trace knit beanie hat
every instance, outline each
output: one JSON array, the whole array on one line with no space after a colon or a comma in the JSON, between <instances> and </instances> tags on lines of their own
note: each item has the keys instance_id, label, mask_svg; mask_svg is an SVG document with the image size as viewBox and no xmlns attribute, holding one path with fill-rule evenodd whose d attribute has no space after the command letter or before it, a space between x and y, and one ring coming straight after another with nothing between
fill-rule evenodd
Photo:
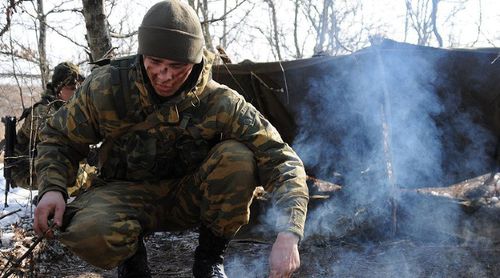
<instances>
[{"instance_id":1,"label":"knit beanie hat","mask_svg":"<svg viewBox=\"0 0 500 278\"><path fill-rule=\"evenodd\" d=\"M80 73L78 66L70 62L62 62L55 67L52 77L52 86L57 92L63 87L67 85L72 85L77 83L75 82L81 82L84 78Z\"/></svg>"},{"instance_id":2,"label":"knit beanie hat","mask_svg":"<svg viewBox=\"0 0 500 278\"><path fill-rule=\"evenodd\" d=\"M145 15L138 31L138 39L139 45L137 54L141 54L180 62L196 64L201 62L202 58L204 39L199 19L195 12L189 5L177 0L168 0L159 2L151 7Z\"/></svg>"}]
</instances>

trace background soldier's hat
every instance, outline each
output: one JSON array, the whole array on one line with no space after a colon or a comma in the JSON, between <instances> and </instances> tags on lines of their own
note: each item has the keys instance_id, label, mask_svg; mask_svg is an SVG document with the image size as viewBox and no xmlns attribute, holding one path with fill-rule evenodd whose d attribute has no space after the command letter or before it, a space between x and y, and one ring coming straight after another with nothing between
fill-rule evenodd
<instances>
[{"instance_id":1,"label":"background soldier's hat","mask_svg":"<svg viewBox=\"0 0 500 278\"><path fill-rule=\"evenodd\" d=\"M68 85L73 85L81 82L84 80L84 76L80 74L79 67L71 62L62 62L55 67L52 77L52 85L56 92L60 91L61 88Z\"/></svg>"}]
</instances>

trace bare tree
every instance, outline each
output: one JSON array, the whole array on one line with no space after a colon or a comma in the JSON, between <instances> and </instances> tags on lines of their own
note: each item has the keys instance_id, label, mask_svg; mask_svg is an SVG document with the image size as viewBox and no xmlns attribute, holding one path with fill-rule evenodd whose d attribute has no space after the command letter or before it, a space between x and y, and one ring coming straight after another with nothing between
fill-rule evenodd
<instances>
[{"instance_id":1,"label":"bare tree","mask_svg":"<svg viewBox=\"0 0 500 278\"><path fill-rule=\"evenodd\" d=\"M11 23L11 19L12 15L16 10L16 6L20 4L23 1L21 0L16 0L18 1L12 0L8 0L8 1L7 5L1 10L5 10L6 20L5 25L0 28L0 37L8 30L9 30Z\"/></svg>"},{"instance_id":2,"label":"bare tree","mask_svg":"<svg viewBox=\"0 0 500 278\"><path fill-rule=\"evenodd\" d=\"M407 11L407 15L409 18L410 25L413 30L417 33L417 45L428 45L432 30L432 20L430 15L431 13L429 5L429 0L417 0L415 4L410 0L405 0L406 7Z\"/></svg>"},{"instance_id":3,"label":"bare tree","mask_svg":"<svg viewBox=\"0 0 500 278\"><path fill-rule=\"evenodd\" d=\"M24 23L26 37L30 37L30 34L26 32L34 32L33 37L37 38L36 46L36 50L33 50L28 43L21 42L22 37L11 38L11 47L3 47L3 50L0 54L11 55L16 58L35 64L40 69L40 77L42 85L45 86L50 74L49 62L47 56L47 34L49 30L81 47L85 47L80 44L64 33L63 28L51 26L48 22L48 17L51 15L59 15L66 12L80 12L80 10L76 8L61 8L64 5L70 2L66 0L59 3L48 11L44 10L45 6L43 0L31 1L25 1L16 7L22 10L21 14L27 16L31 19L31 25L27 22ZM23 4L27 2L27 6Z\"/></svg>"},{"instance_id":4,"label":"bare tree","mask_svg":"<svg viewBox=\"0 0 500 278\"><path fill-rule=\"evenodd\" d=\"M37 0L37 14L38 18L37 19L39 23L38 26L39 30L38 35L38 54L39 66L41 77L42 87L45 88L47 83L49 79L50 72L49 67L47 62L46 43L46 37L47 25L46 20L47 16L44 12L44 0Z\"/></svg>"},{"instance_id":5,"label":"bare tree","mask_svg":"<svg viewBox=\"0 0 500 278\"><path fill-rule=\"evenodd\" d=\"M44 0L36 0L35 15L30 14L33 19L33 22L36 33L37 41L37 54L33 51L26 51L28 49L20 44L18 45L24 50L22 55L19 51L14 49L14 46L19 44L11 37L9 38L10 42L10 53L12 56L36 63L40 71L41 82L43 87L45 87L49 78L50 73L46 54L46 32L47 28L46 21L46 15L44 12ZM12 10L15 8L16 2L10 0L10 5L7 9L7 13L8 23L4 29L6 31L10 25L10 17L12 14ZM24 7L20 7L23 11L25 11ZM29 52L31 55L25 55ZM16 62L12 59L12 63Z\"/></svg>"},{"instance_id":6,"label":"bare tree","mask_svg":"<svg viewBox=\"0 0 500 278\"><path fill-rule=\"evenodd\" d=\"M200 3L201 13L203 18L202 25L203 35L204 33L205 44L206 48L212 51L214 51L215 50L212 43L212 37L210 31L210 24L208 1L206 0L202 0L202 3Z\"/></svg>"},{"instance_id":7,"label":"bare tree","mask_svg":"<svg viewBox=\"0 0 500 278\"><path fill-rule=\"evenodd\" d=\"M239 16L233 23L229 19L232 15L244 10L240 8L251 1L249 0L243 0L229 1L225 0L221 4L221 0L187 0L188 4L196 11L199 17L205 41L205 47L214 52L217 48L222 49L226 49L229 45L235 41L235 38L242 33L234 35L236 31L241 29L242 27L241 23L248 17L250 12L253 8L251 5L245 14ZM216 43L218 46L214 47Z\"/></svg>"},{"instance_id":8,"label":"bare tree","mask_svg":"<svg viewBox=\"0 0 500 278\"><path fill-rule=\"evenodd\" d=\"M474 46L479 40L480 34L481 36L481 31L483 18L483 14L482 1L480 0L478 0L478 8L479 12L477 28L477 35L475 40L471 44L471 46Z\"/></svg>"},{"instance_id":9,"label":"bare tree","mask_svg":"<svg viewBox=\"0 0 500 278\"><path fill-rule=\"evenodd\" d=\"M403 41L406 42L407 42L409 30L409 18L410 18L409 14L409 10L407 8L405 12L404 29L404 37Z\"/></svg>"},{"instance_id":10,"label":"bare tree","mask_svg":"<svg viewBox=\"0 0 500 278\"><path fill-rule=\"evenodd\" d=\"M244 29L247 28L245 23L252 15L252 13L256 5L248 0L240 0L228 2L225 0L227 4L231 3L233 5L226 5L223 14L218 18L223 19L223 23L225 22L226 26L222 28L222 32L217 32L219 41L223 42L224 49L226 49L236 42L239 43L238 38L246 35ZM211 27L216 30L218 21L212 19Z\"/></svg>"},{"instance_id":11,"label":"bare tree","mask_svg":"<svg viewBox=\"0 0 500 278\"><path fill-rule=\"evenodd\" d=\"M108 23L104 9L104 0L82 0L83 6L83 13L84 15L87 33L86 37L90 50L90 58L91 62L104 58L112 51L112 46Z\"/></svg>"},{"instance_id":12,"label":"bare tree","mask_svg":"<svg viewBox=\"0 0 500 278\"><path fill-rule=\"evenodd\" d=\"M438 31L437 24L437 11L438 3L442 0L415 0L413 1L409 0L405 0L406 7L407 13L406 13L408 22L412 29L416 32L417 36L417 45L429 45L432 33L434 33L439 44L441 47L443 44L442 39Z\"/></svg>"},{"instance_id":13,"label":"bare tree","mask_svg":"<svg viewBox=\"0 0 500 278\"><path fill-rule=\"evenodd\" d=\"M326 54L333 55L350 53L368 44L369 33L372 32L378 28L376 24L369 24L365 23L362 14L363 7L360 1L356 1L340 0L336 1L330 0L321 0L321 5L318 5L317 1L309 0L302 0L301 4L304 16L308 21L316 38L315 44L313 50L314 55L321 55Z\"/></svg>"},{"instance_id":14,"label":"bare tree","mask_svg":"<svg viewBox=\"0 0 500 278\"><path fill-rule=\"evenodd\" d=\"M319 16L317 27L316 29L317 33L317 37L316 44L314 48L314 54L316 55L323 52L324 50L325 38L327 34L328 30L328 26L329 10L332 9L332 0L323 0L323 3L321 13Z\"/></svg>"},{"instance_id":15,"label":"bare tree","mask_svg":"<svg viewBox=\"0 0 500 278\"><path fill-rule=\"evenodd\" d=\"M436 20L437 16L438 9L438 5L440 1L441 0L432 0L432 4L431 21L433 32L438 42L439 47L443 47L443 40L440 34L439 34Z\"/></svg>"},{"instance_id":16,"label":"bare tree","mask_svg":"<svg viewBox=\"0 0 500 278\"><path fill-rule=\"evenodd\" d=\"M131 23L129 19L137 15L137 12L134 8L134 2L126 1L121 2L123 6L119 7L119 0L109 0L105 1L106 5L104 9L107 11L107 16L110 38L111 36L113 48L109 52L108 58L111 58L115 56L126 56L135 54L137 50L137 41L138 27ZM116 22L111 23L110 19L117 20Z\"/></svg>"},{"instance_id":17,"label":"bare tree","mask_svg":"<svg viewBox=\"0 0 500 278\"><path fill-rule=\"evenodd\" d=\"M283 60L283 57L281 53L280 45L280 41L279 37L280 31L279 31L275 5L274 0L263 0L268 4L271 20L271 33L270 37L272 38L270 41L275 53L278 60Z\"/></svg>"},{"instance_id":18,"label":"bare tree","mask_svg":"<svg viewBox=\"0 0 500 278\"><path fill-rule=\"evenodd\" d=\"M412 30L417 34L417 44L422 45L430 45L432 41L433 34L439 47L443 47L445 45L439 29L441 25L453 26L458 13L465 9L465 5L469 0L456 0L452 1L440 0L405 0L406 10L406 19L408 23L408 27L407 31ZM441 16L438 12L438 7L440 2L447 2L450 4L446 15ZM450 36L450 43L451 41L453 36ZM439 20L442 23L438 23L438 18Z\"/></svg>"},{"instance_id":19,"label":"bare tree","mask_svg":"<svg viewBox=\"0 0 500 278\"><path fill-rule=\"evenodd\" d=\"M222 48L225 49L227 46L227 36L224 34L227 34L227 23L228 25L227 19L225 16L223 19L223 35L221 39ZM228 13L227 12L227 0L224 0L224 4L223 10L224 8L224 14Z\"/></svg>"},{"instance_id":20,"label":"bare tree","mask_svg":"<svg viewBox=\"0 0 500 278\"><path fill-rule=\"evenodd\" d=\"M0 45L0 54L5 56L9 59L13 58L16 59L23 60L30 63L37 64L38 62L37 51L26 46L19 42L10 35L7 43L2 42Z\"/></svg>"},{"instance_id":21,"label":"bare tree","mask_svg":"<svg viewBox=\"0 0 500 278\"><path fill-rule=\"evenodd\" d=\"M202 24L206 47L212 50L219 44L236 61L239 57L278 60L293 58L301 58L312 53L334 55L350 53L368 45L369 36L375 34L382 25L376 22L370 24L364 21L363 0L233 0L186 0L198 14ZM137 23L132 20L132 14L123 15L125 4L146 10L150 4L139 0L129 1L107 0L84 0L77 2L73 0L49 1L39 1L5 0L0 15L0 53L5 63L11 55L17 61L28 61L30 68L25 74L34 74L33 70L39 71L44 85L49 72L47 67L59 53L50 53L54 40L65 45L68 41L76 46L79 63L87 61L86 51L92 60L100 59L114 49L121 55L133 53L137 46ZM406 25L405 38L415 38L417 44L453 45L454 40L459 46L460 38L456 33L446 31L459 22L455 17L469 0L405 0L407 17L401 18L401 23ZM477 37L468 42L475 46L478 41L487 41L487 25L482 23L487 11L480 8L477 29ZM81 28L83 21L87 25L86 38L78 36L82 31L75 32L69 31L68 24L74 24L72 28ZM77 14L76 20L69 19L66 15L59 17L64 11ZM11 41L5 34L10 29L14 30ZM264 40L267 48L254 46ZM4 72L11 71L11 66L6 66ZM134 16L140 12L132 8ZM268 15L267 20L262 20L262 15ZM476 1L481 6L481 0Z\"/></svg>"},{"instance_id":22,"label":"bare tree","mask_svg":"<svg viewBox=\"0 0 500 278\"><path fill-rule=\"evenodd\" d=\"M299 16L300 4L301 0L295 0L294 3L294 20L293 27L295 54L295 58L302 58L303 56L303 51L299 44L298 31L299 26L298 23Z\"/></svg>"}]
</instances>

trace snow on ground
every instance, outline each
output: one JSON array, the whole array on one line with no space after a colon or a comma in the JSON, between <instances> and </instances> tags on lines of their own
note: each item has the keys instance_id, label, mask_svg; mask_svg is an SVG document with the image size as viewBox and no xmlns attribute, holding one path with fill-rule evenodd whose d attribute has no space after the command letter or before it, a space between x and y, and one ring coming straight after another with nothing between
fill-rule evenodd
<instances>
[{"instance_id":1,"label":"snow on ground","mask_svg":"<svg viewBox=\"0 0 500 278\"><path fill-rule=\"evenodd\" d=\"M20 188L11 188L8 193L7 198L7 206L5 206L5 180L3 176L3 164L0 164L0 206L1 210L0 215L0 234L1 240L0 247L4 247L8 246L13 235L10 226L18 221L22 218L27 218L32 217L32 213L34 208L30 201L37 193L37 191L31 191ZM6 214L14 213L10 215L2 218Z\"/></svg>"}]
</instances>

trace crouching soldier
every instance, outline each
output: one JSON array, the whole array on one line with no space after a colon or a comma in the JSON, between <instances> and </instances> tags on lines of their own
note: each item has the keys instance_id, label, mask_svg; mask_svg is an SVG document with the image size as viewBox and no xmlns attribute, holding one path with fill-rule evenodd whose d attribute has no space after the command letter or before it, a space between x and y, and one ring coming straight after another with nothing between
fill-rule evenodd
<instances>
[{"instance_id":1,"label":"crouching soldier","mask_svg":"<svg viewBox=\"0 0 500 278\"><path fill-rule=\"evenodd\" d=\"M195 251L193 273L195 277L226 277L223 265L224 254L229 242L242 225L249 222L249 209L255 187L261 185L272 194L274 203L280 213L276 220L277 236L270 255L270 277L289 277L300 265L298 243L303 234L308 198L303 164L296 154L281 138L274 127L250 104L236 92L210 79L210 73L214 55L203 49L204 40L199 19L191 7L177 0L161 1L151 7L144 17L138 32L139 47L137 55L114 60L110 64L94 70L71 101L57 112L43 131L36 163L40 200L35 212L34 229L40 235L53 236L47 222L53 215L55 224L61 227L60 241L86 261L101 268L110 269L118 266L118 277L151 277L142 235L150 232L183 230L199 227L199 244ZM80 159L88 155L89 145L103 141L99 151L99 175L88 190L66 205L67 184L74 179Z\"/></svg>"},{"instance_id":2,"label":"crouching soldier","mask_svg":"<svg viewBox=\"0 0 500 278\"><path fill-rule=\"evenodd\" d=\"M36 103L31 107L24 110L19 120L25 120L17 133L16 142L14 149L14 159L11 167L13 183L14 187L18 186L27 189L36 189L36 175L32 165L33 160L37 152L36 147L40 140L39 134L48 119L72 96L79 85L84 80L78 67L72 63L68 62L63 62L55 66L51 80L47 85L46 89L42 95L40 101Z\"/></svg>"}]
</instances>

